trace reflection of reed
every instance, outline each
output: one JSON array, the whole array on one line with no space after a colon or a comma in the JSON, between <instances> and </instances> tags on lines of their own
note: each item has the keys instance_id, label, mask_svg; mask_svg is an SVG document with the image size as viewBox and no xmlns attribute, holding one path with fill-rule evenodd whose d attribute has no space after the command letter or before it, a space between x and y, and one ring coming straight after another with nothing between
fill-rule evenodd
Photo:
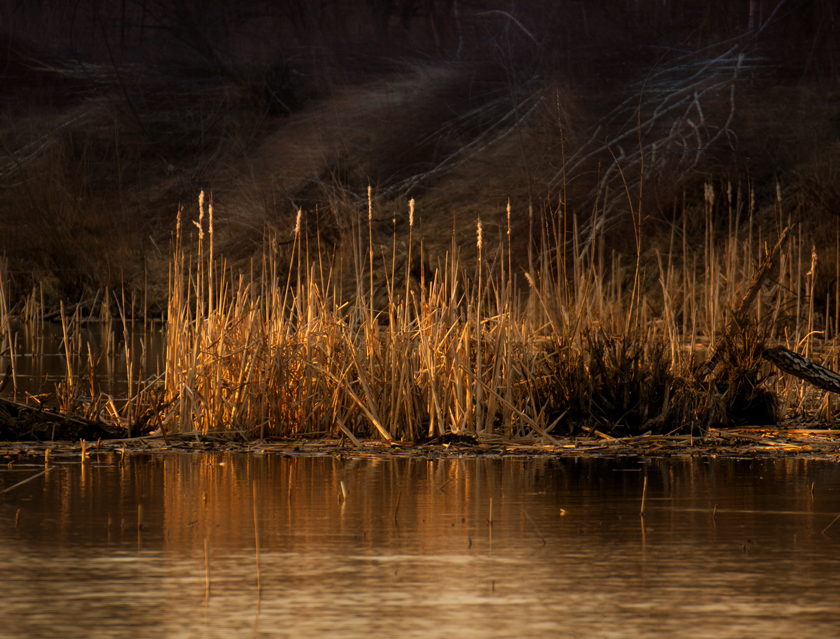
<instances>
[{"instance_id":1,"label":"reflection of reed","mask_svg":"<svg viewBox=\"0 0 840 639\"><path fill-rule=\"evenodd\" d=\"M762 480L753 480L744 463L728 461L651 463L647 469L647 489L639 472L615 472L628 464L618 461L493 460L471 459L447 460L339 460L323 458L245 458L225 455L212 464L196 464L192 458L165 458L164 465L166 545L175 549L201 548L208 537L214 548L254 548L254 507L251 487L256 480L261 554L281 552L334 552L349 545L357 553L378 553L410 544L411 552L489 551L491 528L494 548L513 539L529 547L556 546L560 537L609 537L612 528L598 524L615 504L625 503L637 514L644 489L646 500L643 525L658 531L715 528L723 534L734 526L757 525L780 505L767 487L778 485L802 487L784 492L795 500L783 508L801 513L795 520L803 529L818 533L831 520L820 513L840 507L828 494L810 499L810 483L800 480L807 466L793 459L761 464ZM345 482L349 498L339 503L340 482ZM273 578L262 571L262 586ZM199 497L205 490L209 496L205 505ZM612 505L605 507L605 494Z\"/></svg>"},{"instance_id":2,"label":"reflection of reed","mask_svg":"<svg viewBox=\"0 0 840 639\"><path fill-rule=\"evenodd\" d=\"M94 326L74 315L65 315L63 324L10 322L7 331L15 338L14 358L3 357L13 351L2 345L8 343L5 329L0 329L0 377L6 372L13 376L3 394L21 397L35 396L48 408L63 398L70 407L76 406L76 417L95 417L122 424L127 422L127 398L140 396L145 402L150 400L142 392L151 386L149 380L160 373L162 368L163 332L158 328L132 330L130 326L99 322ZM125 329L128 333L121 348L115 349L115 342ZM57 383L61 392L55 394Z\"/></svg>"},{"instance_id":3,"label":"reflection of reed","mask_svg":"<svg viewBox=\"0 0 840 639\"><path fill-rule=\"evenodd\" d=\"M427 633L469 613L471 622L503 606L504 617L514 608L532 616L549 607L547 620L561 612L572 620L589 601L585 614L601 618L607 601L627 605L631 616L654 605L681 605L686 593L705 589L703 608L720 605L720 589L767 604L766 596L788 597L790 588L779 590L779 583L806 584L817 592L833 574L821 532L840 505L833 489L840 477L837 465L817 465L799 460L625 459L356 459L259 457L232 454L129 456L121 467L116 455L91 453L90 463L60 463L48 474L3 496L8 517L0 518L0 556L10 573L0 586L6 616L39 637L62 632L69 620L92 628L91 619L112 630L120 620L153 628L161 637L194 633L201 614L220 634L239 634L252 618L266 632L292 627L302 635L324 636L363 615L348 636L362 636L371 620L388 620L407 614L424 618ZM255 521L259 539L258 591L254 591ZM648 477L645 517L638 517L644 471ZM142 535L133 522L141 504L145 515ZM341 503L335 498L343 480L349 497ZM709 517L718 502L717 523ZM399 494L398 526L393 516ZM56 609L66 618L54 624Z\"/></svg>"},{"instance_id":4,"label":"reflection of reed","mask_svg":"<svg viewBox=\"0 0 840 639\"><path fill-rule=\"evenodd\" d=\"M277 552L333 552L350 547L354 553L381 553L390 549L423 553L487 551L491 527L494 547L510 543L554 547L564 539L609 537L617 509L638 517L640 497L646 493L644 524L660 532L715 529L722 535L736 528L794 524L800 538L826 530L831 535L840 504L830 487L837 482L837 468L791 459L770 462L690 459L646 463L647 489L638 462L627 460L481 459L358 459L258 457L222 453L202 456L169 454L156 457L130 456L120 465L118 454L90 451L91 459L83 465L51 459L50 471L8 493L6 501L22 498L20 527L28 536L48 533L56 548L72 547L81 533L90 545L135 545L140 527L145 548L161 547L180 555L206 555L207 564L223 549L242 549L253 568L256 532L259 536L260 584L264 590L273 577L266 569L266 557ZM348 498L339 504L340 483L345 482ZM50 513L44 524L40 512Z\"/></svg>"},{"instance_id":5,"label":"reflection of reed","mask_svg":"<svg viewBox=\"0 0 840 639\"><path fill-rule=\"evenodd\" d=\"M253 588L255 551L257 557L257 593L317 587L318 571L286 570L291 557L339 558L364 588L365 570L374 558L417 556L440 562L480 558L529 555L557 564L558 571L584 549L652 549L667 544L713 544L729 543L736 550L749 538L757 555L790 536L806 540L832 534L832 515L840 510L836 495L819 487L837 483L838 469L830 465L819 468L797 460L766 462L711 460L676 460L647 463L647 501L641 527L636 522L644 482L636 460L472 459L425 460L252 457L224 454L202 456L169 454L161 457L130 456L122 467L114 455L96 457L89 464L63 464L30 485L17 522L0 523L0 535L10 553L30 544L41 545L46 534L57 553L73 554L80 541L95 548L150 552L155 566L187 561L193 564L195 599L227 591L232 569L245 589ZM339 504L340 482L346 483L348 499ZM811 481L818 485L811 499ZM24 487L9 493L11 500Z\"/></svg>"},{"instance_id":6,"label":"reflection of reed","mask_svg":"<svg viewBox=\"0 0 840 639\"><path fill-rule=\"evenodd\" d=\"M256 562L257 586L258 592L262 592L262 585L260 567L260 544L259 523L257 489L257 481L254 481L252 485L252 498L253 510L254 532L255 544Z\"/></svg>"}]
</instances>

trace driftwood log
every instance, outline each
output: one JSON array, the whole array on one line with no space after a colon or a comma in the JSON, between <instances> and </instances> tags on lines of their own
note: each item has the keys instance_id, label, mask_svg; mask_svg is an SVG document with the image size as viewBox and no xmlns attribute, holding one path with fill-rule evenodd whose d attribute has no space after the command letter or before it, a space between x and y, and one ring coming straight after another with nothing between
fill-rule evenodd
<instances>
[{"instance_id":1,"label":"driftwood log","mask_svg":"<svg viewBox=\"0 0 840 639\"><path fill-rule=\"evenodd\" d=\"M762 358L774 364L783 371L806 381L823 390L835 393L840 393L840 375L784 347L779 346L774 348L766 349L762 352Z\"/></svg>"},{"instance_id":2,"label":"driftwood log","mask_svg":"<svg viewBox=\"0 0 840 639\"><path fill-rule=\"evenodd\" d=\"M738 306L712 350L709 360L699 366L698 377L701 381L713 372L720 360L720 348L740 327L746 326L747 316L779 255L783 244L789 234L789 227L783 230L775 247L766 257L747 293ZM826 391L840 394L840 375L782 346L778 346L762 350L761 357L765 360L772 363L781 370Z\"/></svg>"}]
</instances>

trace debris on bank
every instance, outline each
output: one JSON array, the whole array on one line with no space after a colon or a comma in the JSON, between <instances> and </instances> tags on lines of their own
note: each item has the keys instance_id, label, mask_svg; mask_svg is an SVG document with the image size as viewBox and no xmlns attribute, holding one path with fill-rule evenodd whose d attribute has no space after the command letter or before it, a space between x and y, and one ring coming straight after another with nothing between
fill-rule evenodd
<instances>
[{"instance_id":1,"label":"debris on bank","mask_svg":"<svg viewBox=\"0 0 840 639\"><path fill-rule=\"evenodd\" d=\"M703 435L655 435L615 438L597 431L587 437L557 438L552 445L539 438L511 440L492 435L416 444L363 439L356 445L345 439L269 439L260 441L234 442L226 437L226 433L188 434L152 435L127 439L101 439L94 441L54 442L40 441L0 442L0 457L7 465L39 458L49 463L70 463L93 458L102 463L122 463L126 455L187 453L202 454L224 453L280 456L297 458L322 457L362 459L415 458L419 459L536 457L647 458L784 458L791 457L840 462L840 429L810 429L794 422L780 428L748 427L729 429L711 429Z\"/></svg>"},{"instance_id":2,"label":"debris on bank","mask_svg":"<svg viewBox=\"0 0 840 639\"><path fill-rule=\"evenodd\" d=\"M76 416L70 416L45 408L32 406L6 399L0 397L0 442L13 442L24 441L47 442L111 439L126 437L127 433L125 429L118 426Z\"/></svg>"}]
</instances>

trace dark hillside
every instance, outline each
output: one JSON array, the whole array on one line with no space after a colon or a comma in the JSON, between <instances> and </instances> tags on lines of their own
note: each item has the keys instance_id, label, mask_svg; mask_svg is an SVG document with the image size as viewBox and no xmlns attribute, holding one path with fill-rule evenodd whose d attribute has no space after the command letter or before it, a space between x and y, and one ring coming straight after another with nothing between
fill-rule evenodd
<instances>
[{"instance_id":1,"label":"dark hillside","mask_svg":"<svg viewBox=\"0 0 840 639\"><path fill-rule=\"evenodd\" d=\"M275 231L281 252L301 207L309 230L340 261L354 223L368 216L368 186L373 186L375 230L387 252L396 228L398 248L407 241L408 199L416 199L418 237L432 256L447 250L453 230L466 258L474 251L477 218L491 234L504 229L507 201L511 202L514 245L521 260L541 217L564 213L568 228L585 232L594 219L616 249L634 251L631 215L640 213L650 237L666 236L674 217L702 209L705 182L753 194L760 225L773 230L783 217L801 223L834 255L833 231L840 200L839 10L828 0L653 1L633 0L497 2L457 0L249 0L233 3L216 0L83 0L82 2L0 3L0 262L13 306L40 284L48 303L91 298L103 287L125 287L146 296L157 313L165 309L170 239L180 205L188 221L197 217L196 197L202 188L213 195L217 249L247 273L251 258L262 253L265 230ZM702 236L702 219L685 226Z\"/></svg>"}]
</instances>

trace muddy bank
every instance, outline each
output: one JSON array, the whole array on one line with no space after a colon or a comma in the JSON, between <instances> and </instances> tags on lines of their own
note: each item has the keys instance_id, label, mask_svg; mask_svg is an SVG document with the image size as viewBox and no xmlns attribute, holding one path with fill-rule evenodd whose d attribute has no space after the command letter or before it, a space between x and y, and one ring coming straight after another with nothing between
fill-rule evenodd
<instances>
[{"instance_id":1,"label":"muddy bank","mask_svg":"<svg viewBox=\"0 0 840 639\"><path fill-rule=\"evenodd\" d=\"M494 458L509 457L536 458L540 457L655 458L683 457L702 458L795 458L840 462L840 429L814 429L802 424L790 423L778 428L712 429L703 435L653 436L613 438L597 433L592 436L556 439L557 444L547 444L540 440L507 440L491 435L477 437L469 435L441 439L422 444L390 443L364 440L355 445L348 440L272 439L248 442L233 442L220 435L181 435L164 437L160 434L128 439L101 439L93 441L36 441L0 442L0 459L8 465L40 458L47 464L76 463L84 461L94 463L120 463L124 456L133 454L200 453L224 452L257 455L275 455L298 458L331 456L342 459L409 457L423 459L486 457Z\"/></svg>"},{"instance_id":2,"label":"muddy bank","mask_svg":"<svg viewBox=\"0 0 840 639\"><path fill-rule=\"evenodd\" d=\"M43 442L71 441L127 438L130 434L129 430L118 425L97 420L76 416L69 416L45 407L38 407L0 398L0 442L15 442L20 441ZM137 434L143 430L135 430Z\"/></svg>"}]
</instances>

